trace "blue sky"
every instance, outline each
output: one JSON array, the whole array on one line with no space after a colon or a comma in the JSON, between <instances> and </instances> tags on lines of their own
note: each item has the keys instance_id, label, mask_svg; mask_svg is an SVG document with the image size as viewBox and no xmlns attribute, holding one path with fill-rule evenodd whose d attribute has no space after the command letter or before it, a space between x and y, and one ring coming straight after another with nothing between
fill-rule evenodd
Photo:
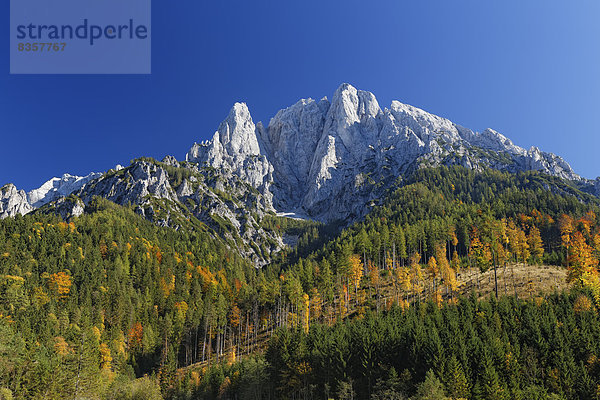
<instances>
[{"instance_id":1,"label":"blue sky","mask_svg":"<svg viewBox=\"0 0 600 400\"><path fill-rule=\"evenodd\" d=\"M534 145L564 157L578 173L594 179L600 172L597 160L600 141L597 119L600 113L600 6L598 0L558 1L475 1L457 0L399 1L310 0L298 1L179 1L153 1L153 73L149 76L102 75L92 76L9 76L8 36L0 44L0 114L1 148L0 185L11 182L28 191L53 176L105 170L139 156L161 158L168 153L182 159L193 142L210 138L235 101L247 101L255 121L267 121L281 108L289 106L301 98L331 96L342 81L375 93L382 107L395 99L411 104L475 130L495 128L523 147ZM4 1L0 31L8 32L8 1Z\"/></svg>"}]
</instances>

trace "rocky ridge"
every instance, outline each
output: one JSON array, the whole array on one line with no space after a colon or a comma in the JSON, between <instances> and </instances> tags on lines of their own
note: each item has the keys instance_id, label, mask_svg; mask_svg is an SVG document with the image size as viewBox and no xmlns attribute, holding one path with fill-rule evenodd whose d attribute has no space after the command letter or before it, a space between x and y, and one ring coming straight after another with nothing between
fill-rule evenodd
<instances>
[{"instance_id":1,"label":"rocky ridge","mask_svg":"<svg viewBox=\"0 0 600 400\"><path fill-rule=\"evenodd\" d=\"M386 191L416 169L446 165L459 165L476 170L491 168L514 172L535 170L573 182L583 190L600 197L600 179L593 181L580 178L562 158L533 147L528 150L515 145L511 140L490 128L478 133L412 106L393 101L389 108L382 109L372 93L342 84L330 100L303 99L276 114L266 127L253 121L247 106L237 102L209 141L194 144L182 162L169 155L160 162L149 158L134 159L129 167L118 166L103 174L93 173L84 177L65 175L50 180L36 190L26 193L9 184L0 190L0 219L37 210L44 213L55 213L66 219L81 215L97 196L124 206L131 206L137 213L159 225L180 229L210 229L258 266L268 263L271 256L293 241L283 233L264 228L264 218L302 217L325 222L341 221L348 223L362 216L385 195Z\"/></svg>"},{"instance_id":2,"label":"rocky ridge","mask_svg":"<svg viewBox=\"0 0 600 400\"><path fill-rule=\"evenodd\" d=\"M56 177L51 179L46 182L39 188L33 190L27 193L27 200L32 207L37 208L63 197L67 196L82 187L87 183L103 175L102 173L91 173L86 176L81 177L68 174L64 174L61 178Z\"/></svg>"},{"instance_id":3,"label":"rocky ridge","mask_svg":"<svg viewBox=\"0 0 600 400\"><path fill-rule=\"evenodd\" d=\"M225 176L237 176L261 192L275 210L295 213L326 222L352 219L363 215L368 209L367 205L378 199L389 185L417 168L459 164L474 170L491 168L514 172L534 170L576 182L583 181L562 158L534 147L527 150L513 144L511 140L491 129L478 133L412 106L393 101L390 107L382 109L372 93L359 90L348 84L342 84L329 102L326 98L320 100L304 99L276 114L265 128L261 123L254 124L246 104L236 103L211 140L193 146L185 157L187 161L221 170Z\"/></svg>"},{"instance_id":4,"label":"rocky ridge","mask_svg":"<svg viewBox=\"0 0 600 400\"><path fill-rule=\"evenodd\" d=\"M272 208L263 206L268 203L257 190L243 180L232 176L225 180L212 168L199 168L194 165L181 164L171 156L167 156L160 162L145 158L134 160L130 166L119 170L113 169L101 177L89 183L73 194L87 205L97 196L101 197L121 205L134 207L135 212L147 219L161 226L167 226L177 229L202 229L194 221L209 227L223 237L244 256L258 266L266 264L272 254L281 250L284 246L283 237L261 228L261 221L267 214L274 215Z\"/></svg>"}]
</instances>

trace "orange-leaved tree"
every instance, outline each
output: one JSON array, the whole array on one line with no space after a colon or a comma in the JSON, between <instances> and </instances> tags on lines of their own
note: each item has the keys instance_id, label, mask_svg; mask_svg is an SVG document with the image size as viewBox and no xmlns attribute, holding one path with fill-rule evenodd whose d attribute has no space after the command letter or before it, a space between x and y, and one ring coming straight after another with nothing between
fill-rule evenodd
<instances>
[{"instance_id":1,"label":"orange-leaved tree","mask_svg":"<svg viewBox=\"0 0 600 400\"><path fill-rule=\"evenodd\" d=\"M50 275L49 285L56 294L58 298L63 299L67 297L70 292L71 287L72 283L72 280L70 275L64 272L59 272Z\"/></svg>"},{"instance_id":2,"label":"orange-leaved tree","mask_svg":"<svg viewBox=\"0 0 600 400\"><path fill-rule=\"evenodd\" d=\"M594 249L587 243L584 236L580 231L577 231L572 235L569 246L571 250L569 257L568 278L569 282L581 283L580 281L583 275L587 273L597 273L594 267L598 266L598 260L594 257L593 252Z\"/></svg>"}]
</instances>

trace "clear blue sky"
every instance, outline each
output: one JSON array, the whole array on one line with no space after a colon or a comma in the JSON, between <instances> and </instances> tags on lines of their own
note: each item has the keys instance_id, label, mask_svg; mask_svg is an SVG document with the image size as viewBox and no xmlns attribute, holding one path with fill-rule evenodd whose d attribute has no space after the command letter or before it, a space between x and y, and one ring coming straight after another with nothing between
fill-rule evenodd
<instances>
[{"instance_id":1,"label":"clear blue sky","mask_svg":"<svg viewBox=\"0 0 600 400\"><path fill-rule=\"evenodd\" d=\"M395 99L412 104L478 131L491 127L510 137L516 144L526 147L534 145L564 157L578 173L591 178L600 175L598 118L600 114L600 3L596 0L560 1L473 1L454 0L402 1L309 0L297 1L153 1L153 6L153 73L149 76L9 76L8 37L0 43L0 120L1 144L0 185L11 182L28 191L53 176L103 171L141 155L161 158L169 153L181 160L193 142L210 138L235 101L247 101L255 121L268 121L278 109L291 105L300 98L330 96L340 83L347 82L374 93L383 107ZM8 32L9 1L3 1L0 31Z\"/></svg>"}]
</instances>

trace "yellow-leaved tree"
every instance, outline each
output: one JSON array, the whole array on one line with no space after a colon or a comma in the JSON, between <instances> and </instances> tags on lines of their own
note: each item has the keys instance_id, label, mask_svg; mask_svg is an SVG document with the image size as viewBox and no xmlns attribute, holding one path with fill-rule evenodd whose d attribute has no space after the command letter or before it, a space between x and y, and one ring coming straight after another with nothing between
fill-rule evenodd
<instances>
[{"instance_id":1,"label":"yellow-leaved tree","mask_svg":"<svg viewBox=\"0 0 600 400\"><path fill-rule=\"evenodd\" d=\"M302 328L305 334L308 334L309 329L310 307L310 300L308 294L304 293L306 294L303 294L302 313Z\"/></svg>"},{"instance_id":2,"label":"yellow-leaved tree","mask_svg":"<svg viewBox=\"0 0 600 400\"><path fill-rule=\"evenodd\" d=\"M363 276L363 264L359 255L353 254L349 257L349 278L354 287L355 293L355 297L357 297L358 288L359 288L362 276Z\"/></svg>"},{"instance_id":3,"label":"yellow-leaved tree","mask_svg":"<svg viewBox=\"0 0 600 400\"><path fill-rule=\"evenodd\" d=\"M536 263L540 262L542 257L544 253L544 248L543 243L539 229L534 225L530 230L529 235L527 240L528 242L530 252L534 262Z\"/></svg>"}]
</instances>

